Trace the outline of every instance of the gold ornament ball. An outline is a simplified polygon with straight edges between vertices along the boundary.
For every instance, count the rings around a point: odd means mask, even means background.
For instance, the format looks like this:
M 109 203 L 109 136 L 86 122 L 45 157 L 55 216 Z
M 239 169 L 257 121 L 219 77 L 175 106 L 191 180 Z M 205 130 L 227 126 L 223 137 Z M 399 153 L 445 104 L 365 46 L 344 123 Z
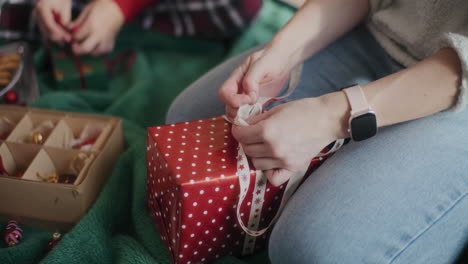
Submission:
M 33 132 L 32 139 L 34 144 L 42 144 L 43 142 L 43 135 L 41 133 L 37 132 L 35 132 L 34 134 Z
M 52 183 L 57 183 L 58 181 L 58 177 L 57 173 L 53 173 L 49 175 L 48 178 L 47 182 Z

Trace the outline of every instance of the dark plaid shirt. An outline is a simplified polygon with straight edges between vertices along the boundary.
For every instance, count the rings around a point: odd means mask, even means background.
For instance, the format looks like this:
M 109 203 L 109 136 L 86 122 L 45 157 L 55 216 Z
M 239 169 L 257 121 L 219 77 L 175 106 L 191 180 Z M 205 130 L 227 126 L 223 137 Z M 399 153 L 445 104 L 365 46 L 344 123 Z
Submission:
M 115 0 L 122 10 L 127 21 L 132 20 L 135 16 L 139 15 L 135 20 L 145 28 L 152 28 L 165 33 L 173 34 L 177 36 L 188 35 L 188 36 L 199 35 L 214 37 L 230 36 L 245 28 L 257 15 L 262 4 L 262 0 Z
M 200 36 L 216 38 L 228 38 L 233 36 L 249 25 L 259 12 L 263 0 L 114 0 L 118 5 L 124 14 L 126 21 L 139 24 L 143 27 L 178 36 Z M 35 0 L 7 0 L 0 3 L 0 39 L 33 39 L 38 38 L 37 29 L 32 11 Z M 78 13 L 89 1 L 82 1 L 73 0 L 73 10 Z

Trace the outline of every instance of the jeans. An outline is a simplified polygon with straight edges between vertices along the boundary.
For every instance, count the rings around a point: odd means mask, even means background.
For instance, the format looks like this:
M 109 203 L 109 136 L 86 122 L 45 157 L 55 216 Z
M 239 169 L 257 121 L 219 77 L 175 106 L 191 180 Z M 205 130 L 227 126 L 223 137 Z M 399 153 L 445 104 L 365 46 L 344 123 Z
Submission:
M 466 143 L 468 134 L 468 110 L 457 114 L 441 113 L 416 120 L 382 128 L 375 137 L 361 142 L 351 142 L 330 158 L 302 184 L 290 200 L 274 228 L 269 243 L 269 252 L 271 263 L 453 263 L 468 240 L 468 148 Z M 384 51 L 365 27 L 359 26 L 305 62 L 301 80 L 295 92 L 286 101 L 315 96 L 337 91 L 342 87 L 357 83 L 364 84 L 393 73 L 403 68 Z M 172 123 L 222 115 L 225 107 L 216 97 L 217 90 L 223 82 L 253 49 L 229 60 L 207 73 L 177 97 L 167 114 L 167 123 Z

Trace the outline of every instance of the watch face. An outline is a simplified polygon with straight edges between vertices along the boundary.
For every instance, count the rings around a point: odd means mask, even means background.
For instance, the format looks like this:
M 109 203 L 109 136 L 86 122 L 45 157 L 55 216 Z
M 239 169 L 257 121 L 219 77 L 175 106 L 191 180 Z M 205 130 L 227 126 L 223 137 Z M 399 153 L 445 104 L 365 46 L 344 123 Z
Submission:
M 376 117 L 374 113 L 367 113 L 360 116 L 356 117 L 351 120 L 350 129 L 351 127 L 352 137 L 354 141 L 359 141 L 367 139 L 375 135 L 377 131 L 377 124 Z

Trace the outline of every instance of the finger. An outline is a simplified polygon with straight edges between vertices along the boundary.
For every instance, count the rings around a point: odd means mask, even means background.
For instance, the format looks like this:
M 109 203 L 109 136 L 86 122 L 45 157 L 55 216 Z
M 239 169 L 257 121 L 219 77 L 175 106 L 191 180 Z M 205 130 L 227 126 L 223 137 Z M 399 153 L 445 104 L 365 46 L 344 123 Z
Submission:
M 62 9 L 60 13 L 53 10 L 52 9 L 54 21 L 56 22 L 56 24 L 60 26 L 60 28 L 67 32 L 67 36 L 64 37 L 65 42 L 71 42 L 72 36 L 71 37 L 72 33 L 66 28 L 66 25 L 70 22 L 71 16 L 71 7 L 69 6 Z
M 75 52 L 77 54 L 88 54 L 92 52 L 96 47 L 99 43 L 99 42 L 96 36 L 91 36 L 81 43 L 74 43 L 72 46 L 73 52 Z
M 70 23 L 71 17 L 71 8 L 69 5 L 67 8 L 63 9 L 61 13 L 60 12 L 61 17 L 61 21 L 63 26 L 65 27 Z
M 101 44 L 96 45 L 95 49 L 90 52 L 90 55 L 95 56 L 97 56 L 103 54 L 103 50 L 104 50 L 102 42 Z
M 273 157 L 271 148 L 268 145 L 259 143 L 261 144 L 253 144 L 243 145 L 243 148 L 246 155 L 250 157 L 257 158 L 271 158 Z
M 105 43 L 106 42 L 101 42 L 100 44 L 96 46 L 96 47 L 91 53 L 91 55 L 96 56 L 104 54 L 110 52 L 113 48 L 113 44 Z
M 276 107 L 264 112 L 254 116 L 248 119 L 247 121 L 250 125 L 254 125 L 259 123 L 261 121 L 265 120 L 269 118 L 273 115 L 278 111 L 279 107 Z
M 245 75 L 243 79 L 242 85 L 244 93 L 249 95 L 250 99 L 250 104 L 252 104 L 256 103 L 258 99 L 259 87 L 259 82 L 260 84 L 262 77 L 263 79 L 263 71 L 262 67 L 260 67 L 258 63 L 255 63 L 255 64 L 251 66 L 249 70 Z
M 245 72 L 248 68 L 248 65 L 243 65 L 247 63 L 246 61 L 245 63 L 232 72 L 228 79 L 222 85 L 218 92 L 218 96 L 221 101 L 230 106 L 234 108 L 237 108 L 244 104 L 248 104 L 251 100 L 249 96 L 242 91 L 242 87 L 241 85 L 243 76 Z
M 90 9 L 88 5 L 81 13 L 79 17 L 76 20 L 69 23 L 68 27 L 73 34 L 73 40 L 76 41 L 80 42 L 87 38 L 90 33 L 91 29 L 91 25 L 89 19 L 88 21 L 89 14 L 91 9 Z
M 228 105 L 226 105 L 226 113 L 227 117 L 231 119 L 232 120 L 236 117 L 238 110 L 238 108 L 233 108 Z
M 263 143 L 264 139 L 263 139 L 261 131 L 262 131 L 262 127 L 260 123 L 255 125 L 247 126 L 241 126 L 233 125 L 232 128 L 232 133 L 234 137 L 236 140 L 244 145 L 252 144 Z
M 277 187 L 278 186 L 284 183 L 289 180 L 293 173 L 293 172 L 290 171 L 285 169 L 272 169 L 274 170 L 269 170 L 265 172 L 266 175 L 268 180 L 272 185 Z
M 71 35 L 63 28 L 58 24 L 55 21 L 52 14 L 46 14 L 43 12 L 38 12 L 38 16 L 39 16 L 43 23 L 43 25 L 47 32 L 50 39 L 57 42 L 67 41 L 67 40 L 71 39 Z
M 106 44 L 102 42 L 101 42 L 97 45 L 96 46 L 94 50 L 90 52 L 91 55 L 96 56 L 100 55 L 104 53 L 105 53 L 106 48 Z
M 76 25 L 75 25 L 71 27 L 69 28 L 71 29 L 69 29 L 72 34 L 74 34 L 80 29 L 81 25 L 82 24 L 78 24 Z
M 90 24 L 85 22 L 85 24 L 82 24 L 72 35 L 74 42 L 82 42 L 84 41 L 90 36 L 91 32 L 91 28 Z
M 255 169 L 264 171 L 278 168 L 282 167 L 279 165 L 281 165 L 279 161 L 275 159 L 269 158 L 254 158 L 253 157 L 252 162 L 255 167 Z

